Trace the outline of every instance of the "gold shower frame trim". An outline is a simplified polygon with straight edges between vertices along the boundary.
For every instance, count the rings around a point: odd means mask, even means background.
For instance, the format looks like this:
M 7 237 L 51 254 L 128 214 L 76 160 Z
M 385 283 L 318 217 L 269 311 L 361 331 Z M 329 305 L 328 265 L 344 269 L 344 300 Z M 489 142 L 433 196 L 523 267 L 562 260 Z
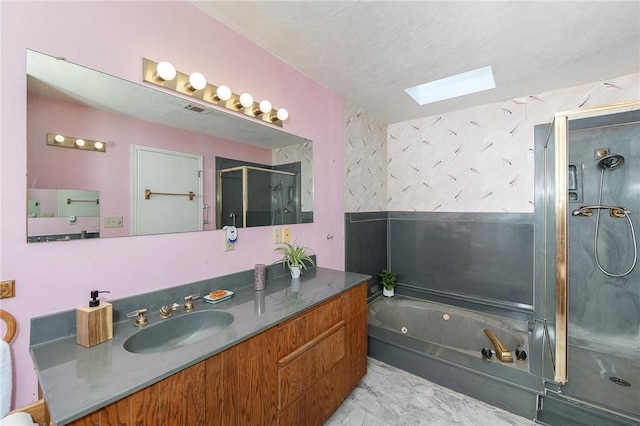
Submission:
M 630 101 L 605 105 L 586 109 L 565 111 L 556 113 L 554 123 L 555 151 L 555 206 L 556 228 L 555 236 L 556 240 L 555 273 L 556 305 L 556 331 L 554 380 L 564 386 L 568 381 L 568 281 L 567 212 L 567 174 L 568 160 L 567 156 L 568 148 L 568 126 L 569 120 L 580 118 L 586 118 L 604 113 L 624 112 L 640 108 L 640 100 Z
M 223 223 L 222 212 L 222 177 L 223 173 L 238 171 L 242 172 L 242 222 L 242 227 L 247 227 L 247 213 L 249 208 L 248 191 L 248 171 L 251 170 L 284 175 L 295 176 L 296 173 L 264 168 L 253 166 L 244 165 L 242 166 L 237 166 L 224 169 L 217 171 L 216 207 L 218 224 Z

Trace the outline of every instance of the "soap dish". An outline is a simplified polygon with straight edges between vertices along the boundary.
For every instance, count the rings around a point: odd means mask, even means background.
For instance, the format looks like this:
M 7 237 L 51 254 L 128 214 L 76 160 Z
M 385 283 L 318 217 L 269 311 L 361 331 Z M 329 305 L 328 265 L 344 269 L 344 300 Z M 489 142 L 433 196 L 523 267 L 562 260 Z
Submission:
M 228 290 L 224 290 L 226 291 L 226 295 L 221 297 L 215 298 L 211 298 L 208 294 L 203 297 L 205 301 L 206 302 L 212 304 L 216 304 L 229 299 L 233 296 L 234 292 Z

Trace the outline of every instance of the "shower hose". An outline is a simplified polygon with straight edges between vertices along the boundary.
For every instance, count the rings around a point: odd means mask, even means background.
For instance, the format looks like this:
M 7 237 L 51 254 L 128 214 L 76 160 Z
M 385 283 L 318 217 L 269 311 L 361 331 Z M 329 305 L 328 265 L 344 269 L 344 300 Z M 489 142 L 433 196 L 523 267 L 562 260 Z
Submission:
M 616 274 L 606 271 L 602 266 L 599 260 L 598 251 L 598 239 L 600 216 L 600 209 L 597 209 L 597 213 L 595 226 L 594 247 L 594 255 L 596 264 L 601 271 L 601 272 L 610 277 L 618 278 L 623 277 L 632 272 L 636 265 L 638 252 L 634 227 L 629 214 L 630 212 L 625 210 L 624 213 L 630 227 L 632 240 L 634 251 L 633 261 L 631 266 L 625 273 Z M 601 205 L 602 199 L 602 193 L 605 169 L 602 169 L 601 173 L 600 186 L 598 201 L 598 205 Z

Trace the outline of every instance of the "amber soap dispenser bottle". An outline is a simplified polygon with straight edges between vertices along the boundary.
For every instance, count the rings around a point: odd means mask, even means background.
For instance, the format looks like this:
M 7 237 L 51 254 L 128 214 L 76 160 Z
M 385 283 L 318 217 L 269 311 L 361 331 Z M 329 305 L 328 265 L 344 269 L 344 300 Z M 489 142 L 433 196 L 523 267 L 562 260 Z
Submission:
M 113 316 L 112 305 L 107 302 L 102 302 L 98 299 L 99 293 L 108 293 L 108 291 L 102 291 L 94 290 L 90 292 L 91 298 L 88 305 L 76 308 L 76 320 L 77 342 L 78 344 L 88 348 L 113 338 Z

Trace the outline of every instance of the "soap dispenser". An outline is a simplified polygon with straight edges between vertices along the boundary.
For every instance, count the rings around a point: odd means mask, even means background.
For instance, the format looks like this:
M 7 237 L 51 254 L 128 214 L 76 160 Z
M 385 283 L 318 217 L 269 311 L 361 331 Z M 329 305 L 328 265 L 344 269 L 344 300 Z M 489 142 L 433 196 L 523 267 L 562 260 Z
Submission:
M 98 299 L 100 293 L 108 293 L 108 291 L 94 290 L 90 292 L 90 299 L 88 305 L 76 308 L 76 320 L 77 342 L 78 344 L 88 348 L 113 338 L 113 313 L 111 304 Z

